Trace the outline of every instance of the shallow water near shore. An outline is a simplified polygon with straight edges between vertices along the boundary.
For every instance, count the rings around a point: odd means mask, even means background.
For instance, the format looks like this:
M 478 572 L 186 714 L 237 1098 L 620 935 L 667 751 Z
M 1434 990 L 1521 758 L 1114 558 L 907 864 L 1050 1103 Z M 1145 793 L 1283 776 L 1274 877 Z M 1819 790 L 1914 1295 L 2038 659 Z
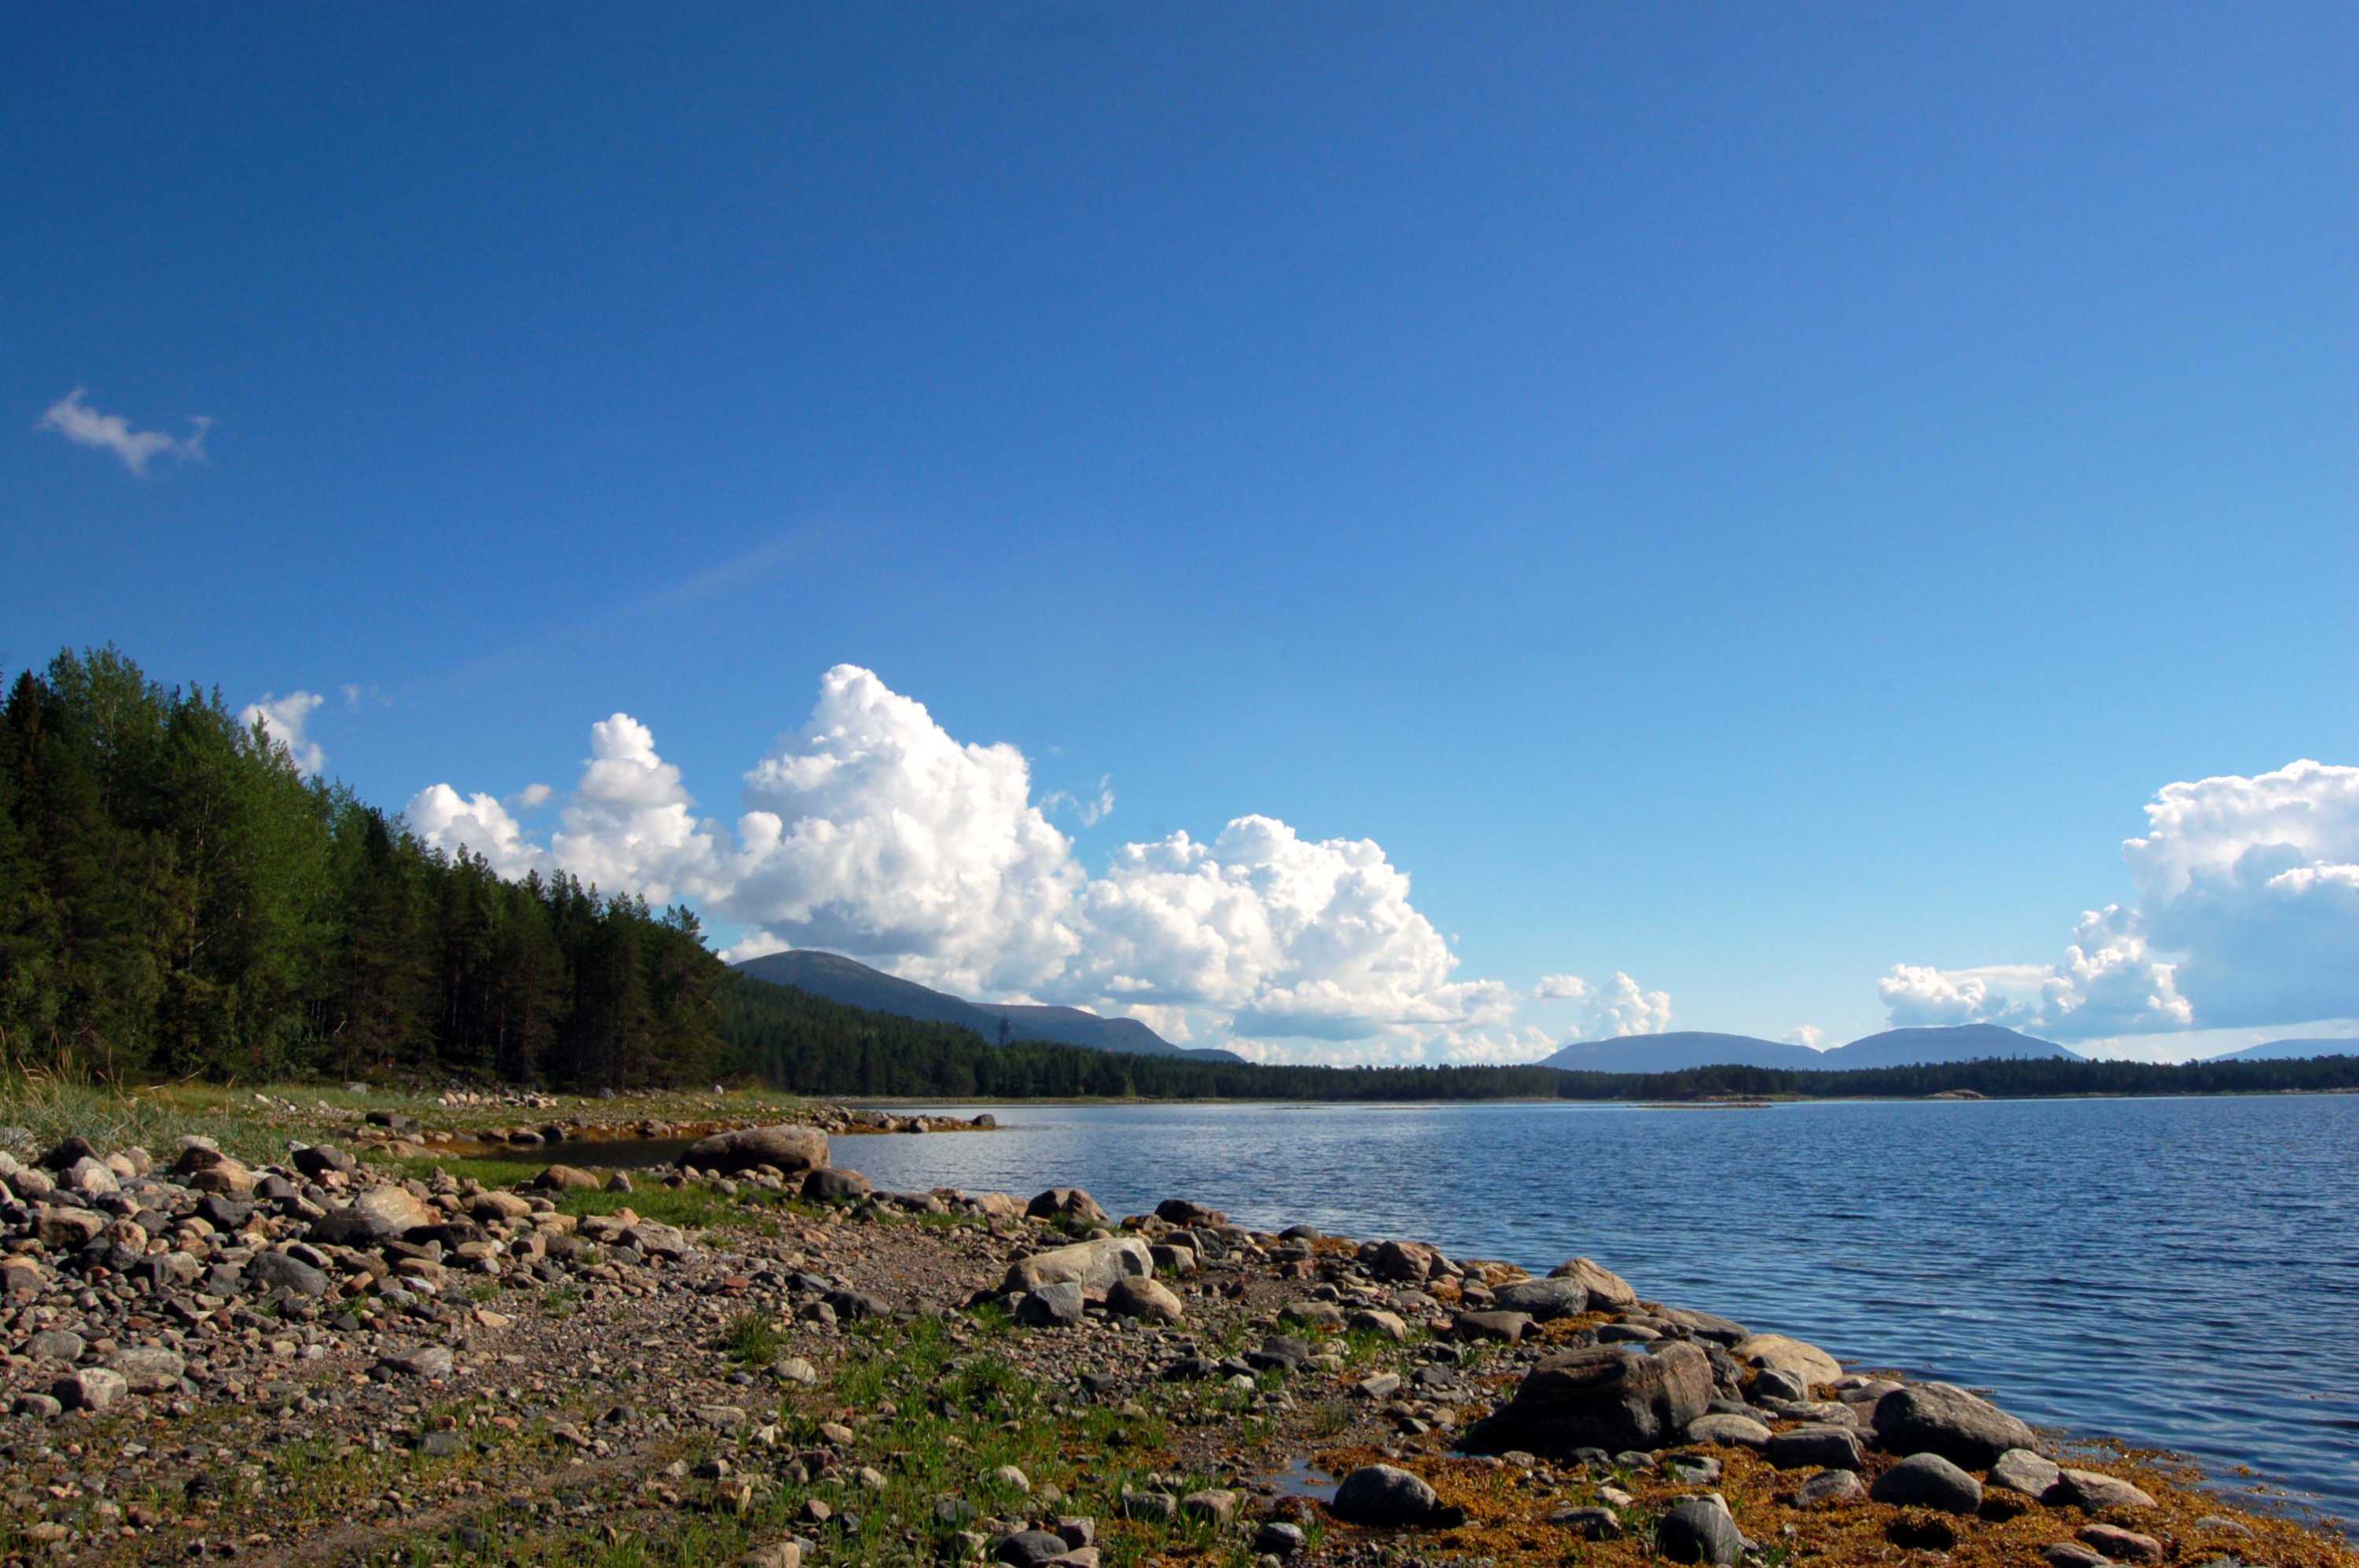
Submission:
M 1854 1366 L 1896 1368 L 1987 1389 L 2027 1421 L 2192 1454 L 2224 1488 L 2292 1497 L 2359 1530 L 2359 1095 L 2002 1102 L 1832 1102 L 1720 1110 L 1548 1104 L 1372 1105 L 923 1105 L 962 1116 L 991 1110 L 999 1131 L 837 1139 L 835 1160 L 891 1190 L 1087 1188 L 1114 1214 L 1138 1213 L 1174 1194 L 1210 1203 L 1256 1227 L 1306 1222 L 1342 1235 L 1431 1239 L 1454 1255 L 1505 1258 L 1537 1272 L 1582 1253 L 1625 1275 L 1647 1296 L 1816 1341 Z M 518 1160 L 641 1165 L 676 1159 L 679 1139 L 516 1150 Z
M 1645 1295 L 1815 1340 L 1852 1365 L 1894 1367 L 1988 1389 L 2027 1421 L 2192 1454 L 2224 1486 L 2268 1483 L 2353 1526 L 2359 1523 L 2359 1095 L 2245 1098 L 1787 1104 L 1766 1113 L 1562 1105 L 1345 1105 L 931 1106 L 962 1114 L 990 1108 L 999 1133 L 841 1139 L 837 1158 L 889 1189 L 1085 1187 L 1117 1214 L 1184 1194 L 1260 1227 L 1306 1222 L 1343 1235 L 1429 1238 L 1454 1255 L 1501 1258 L 1538 1272 L 1582 1253 L 1625 1275 Z

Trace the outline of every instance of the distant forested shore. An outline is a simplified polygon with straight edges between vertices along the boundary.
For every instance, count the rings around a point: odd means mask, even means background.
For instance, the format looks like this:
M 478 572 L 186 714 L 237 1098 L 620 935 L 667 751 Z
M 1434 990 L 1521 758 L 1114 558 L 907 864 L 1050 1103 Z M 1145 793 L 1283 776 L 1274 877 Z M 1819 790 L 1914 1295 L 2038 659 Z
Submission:
M 2062 1059 L 2005 1059 L 1882 1069 L 1814 1073 L 1725 1065 L 1655 1074 L 1576 1073 L 1538 1066 L 1330 1067 L 1227 1063 L 1200 1059 L 1125 1055 L 1038 1041 L 998 1046 L 963 1027 L 874 1013 L 790 988 L 739 977 L 717 996 L 723 1034 L 745 1069 L 775 1086 L 819 1095 L 951 1099 L 1115 1098 L 1367 1102 L 1560 1099 L 1590 1101 L 1691 1102 L 1734 1098 L 1903 1098 L 1957 1092 L 1997 1098 L 2313 1092 L 2359 1089 L 2359 1057 L 2162 1064 Z
M 443 854 L 339 783 L 306 776 L 258 724 L 241 724 L 214 690 L 161 686 L 114 648 L 60 653 L 44 670 L 17 673 L 0 713 L 0 1070 L 76 1073 L 118 1080 L 471 1082 L 583 1089 L 666 1087 L 738 1076 L 801 1094 L 946 1098 L 1110 1098 L 1375 1101 L 1525 1099 L 1691 1101 L 1723 1097 L 1907 1097 L 1958 1092 L 2001 1097 L 2359 1090 L 2359 1057 L 2180 1065 L 2023 1058 L 1837 1073 L 1717 1066 L 1658 1074 L 1576 1073 L 1536 1066 L 1309 1067 L 1114 1053 L 1022 1040 L 1002 1046 L 966 1027 L 868 1010 L 734 974 L 707 948 L 694 913 L 590 887 L 567 875 L 503 879 L 478 855 Z

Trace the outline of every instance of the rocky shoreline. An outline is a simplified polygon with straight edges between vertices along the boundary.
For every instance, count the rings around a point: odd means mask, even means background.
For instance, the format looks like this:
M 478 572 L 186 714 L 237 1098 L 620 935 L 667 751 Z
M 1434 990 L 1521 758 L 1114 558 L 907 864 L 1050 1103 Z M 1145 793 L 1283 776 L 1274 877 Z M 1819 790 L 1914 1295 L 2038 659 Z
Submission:
M 833 1162 L 829 1135 L 875 1129 L 862 1113 L 814 1111 L 799 1124 L 712 1127 L 668 1120 L 666 1137 L 703 1136 L 669 1171 L 603 1174 L 561 1163 L 585 1120 L 560 1121 L 549 1167 L 517 1183 L 384 1120 L 364 1157 L 321 1143 L 252 1166 L 194 1137 L 168 1149 L 101 1149 L 77 1138 L 0 1158 L 0 1562 L 710 1563 L 996 1563 L 1113 1568 L 1136 1563 L 1899 1563 L 2359 1566 L 2339 1534 L 2227 1504 L 2180 1467 L 2036 1432 L 1967 1390 L 1847 1369 L 1813 1345 L 1645 1298 L 1604 1266 L 1576 1258 L 1541 1278 L 1416 1242 L 1250 1230 L 1181 1198 L 1117 1221 L 1082 1192 L 887 1193 Z

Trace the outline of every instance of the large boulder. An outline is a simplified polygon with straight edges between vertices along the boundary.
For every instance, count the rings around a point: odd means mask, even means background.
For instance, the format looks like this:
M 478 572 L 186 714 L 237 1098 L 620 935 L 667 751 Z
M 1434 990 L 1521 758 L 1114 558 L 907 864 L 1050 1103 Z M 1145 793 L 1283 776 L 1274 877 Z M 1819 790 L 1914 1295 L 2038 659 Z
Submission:
M 387 1184 L 364 1191 L 343 1209 L 332 1211 L 311 1225 L 313 1236 L 332 1243 L 366 1245 L 399 1238 L 410 1231 L 440 1225 L 445 1216 L 401 1186 Z
M 729 1172 L 767 1165 L 788 1173 L 824 1167 L 830 1163 L 827 1135 L 814 1127 L 796 1124 L 729 1130 L 698 1140 L 680 1155 L 679 1164 L 696 1169 Z
M 1767 1369 L 1787 1373 L 1797 1378 L 1806 1389 L 1832 1383 L 1843 1375 L 1839 1363 L 1823 1350 L 1801 1341 L 1779 1334 L 1755 1334 L 1730 1345 L 1730 1353 L 1738 1359 Z
M 1329 1507 L 1336 1517 L 1352 1523 L 1381 1527 L 1399 1527 L 1424 1523 L 1440 1509 L 1440 1499 L 1432 1487 L 1418 1475 L 1392 1465 L 1375 1465 L 1354 1469 L 1340 1485 Z
M 1886 1395 L 1874 1408 L 1873 1423 L 1882 1447 L 1902 1456 L 1930 1452 L 1970 1468 L 1985 1469 L 2009 1450 L 2036 1448 L 2037 1436 L 2027 1424 L 1976 1396 L 1948 1383 L 1930 1382 L 1905 1386 Z
M 1619 1276 L 1584 1257 L 1578 1257 L 1550 1270 L 1549 1279 L 1571 1279 L 1584 1287 L 1593 1306 L 1616 1311 L 1626 1310 L 1636 1305 L 1638 1299 L 1634 1288 Z
M 1567 1277 L 1553 1277 L 1543 1279 L 1523 1280 L 1498 1288 L 1494 1293 L 1495 1310 L 1523 1313 L 1540 1323 L 1577 1315 L 1587 1310 L 1590 1300 L 1587 1286 L 1579 1279 Z
M 1483 1436 L 1487 1444 L 1561 1451 L 1589 1446 L 1613 1452 L 1658 1449 L 1679 1441 L 1689 1425 L 1705 1413 L 1714 1387 L 1712 1363 L 1703 1350 L 1686 1342 L 1670 1342 L 1649 1355 L 1619 1345 L 1578 1349 L 1544 1359 L 1527 1374 L 1509 1402 L 1487 1424 Z
M 1125 1277 L 1149 1278 L 1154 1270 L 1148 1244 L 1135 1236 L 1101 1238 L 1045 1251 L 1016 1261 L 1006 1272 L 1005 1290 L 1034 1292 L 1051 1283 L 1073 1283 L 1088 1292 L 1102 1292 Z

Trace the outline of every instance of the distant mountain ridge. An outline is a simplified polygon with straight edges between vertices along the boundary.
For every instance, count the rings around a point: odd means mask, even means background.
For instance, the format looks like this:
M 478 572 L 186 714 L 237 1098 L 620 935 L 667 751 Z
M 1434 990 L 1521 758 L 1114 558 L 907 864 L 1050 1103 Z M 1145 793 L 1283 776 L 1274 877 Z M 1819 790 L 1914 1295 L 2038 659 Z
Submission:
M 1137 1019 L 1106 1018 L 1075 1007 L 971 1002 L 875 969 L 842 955 L 813 950 L 790 950 L 740 962 L 733 966 L 739 973 L 766 983 L 790 986 L 840 1003 L 899 1017 L 962 1025 L 995 1042 L 1003 1018 L 1009 1026 L 1011 1040 L 1037 1040 L 1141 1056 L 1171 1056 L 1242 1062 L 1234 1053 L 1214 1049 L 1191 1050 L 1174 1046 Z
M 1669 1073 L 1707 1066 L 1733 1065 L 1813 1072 L 1848 1071 L 1909 1065 L 1940 1064 L 1986 1059 L 2079 1059 L 2077 1052 L 1998 1026 L 1974 1024 L 1938 1028 L 1914 1028 L 1884 1031 L 1822 1052 L 1797 1044 L 1739 1035 L 1680 1031 L 1571 1043 L 1541 1061 L 1539 1065 L 1569 1071 L 1613 1073 Z
M 1658 1034 L 1630 1036 L 1569 1044 L 1538 1064 L 1570 1071 L 1606 1073 L 1665 1073 L 1706 1066 L 1733 1065 L 1808 1071 L 1823 1067 L 1823 1053 L 1795 1044 L 1739 1035 L 1693 1031 L 1674 1031 Z
M 2077 1051 L 1990 1023 L 1954 1026 L 1898 1029 L 1867 1036 L 1826 1052 L 1821 1057 L 1821 1070 L 1848 1070 L 1946 1063 L 1989 1059 L 2082 1059 Z
M 2359 1056 L 2359 1038 L 2335 1038 L 2315 1037 L 2288 1039 L 2260 1043 L 2204 1060 L 2208 1062 L 2299 1060 L 2330 1056 Z

